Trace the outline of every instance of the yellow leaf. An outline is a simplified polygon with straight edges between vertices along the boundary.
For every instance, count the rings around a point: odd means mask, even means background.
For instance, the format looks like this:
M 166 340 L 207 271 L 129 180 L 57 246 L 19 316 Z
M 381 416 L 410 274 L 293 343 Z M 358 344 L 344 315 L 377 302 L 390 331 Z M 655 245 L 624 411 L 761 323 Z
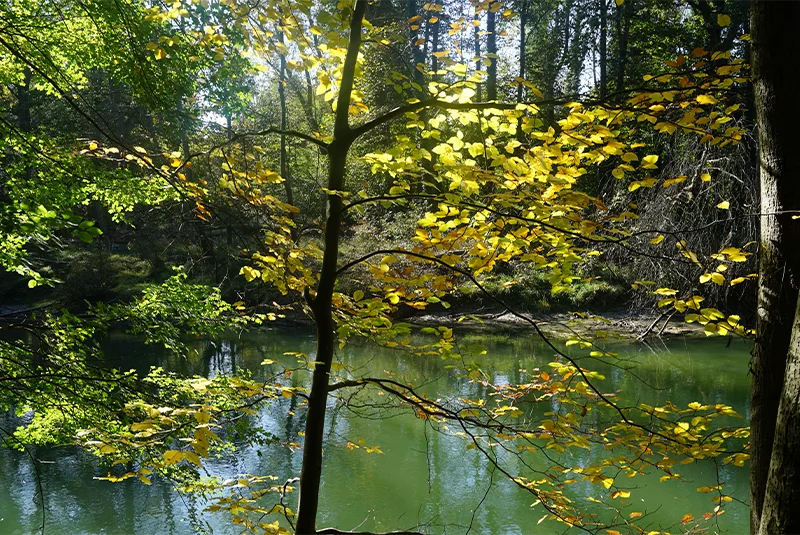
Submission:
M 715 206 L 717 207 L 717 208 L 725 210 L 729 209 L 730 205 L 730 202 L 728 201 L 724 201 Z
M 708 182 L 712 179 L 711 178 L 710 174 L 706 173 L 704 173 L 700 175 L 700 177 L 701 181 L 706 182 Z
M 656 245 L 660 244 L 665 238 L 664 235 L 658 235 L 657 237 L 653 238 L 650 242 L 651 244 Z
M 201 462 L 200 458 L 196 453 L 188 451 L 187 451 L 183 453 L 184 458 L 191 463 L 196 465 L 197 466 L 201 466 Z
M 685 433 L 689 430 L 689 423 L 685 422 L 679 422 L 675 428 L 673 429 L 673 433 L 677 435 L 679 435 Z
M 642 162 L 639 168 L 646 169 L 653 169 L 657 168 L 656 163 L 660 157 L 657 155 L 647 155 L 642 158 Z
M 722 27 L 726 27 L 730 25 L 731 21 L 731 19 L 729 15 L 723 14 L 718 14 L 717 17 L 717 21 L 718 25 Z
M 692 514 L 691 513 L 687 513 L 682 519 L 681 521 L 682 523 L 686 523 L 690 522 L 694 519 Z
M 603 486 L 607 489 L 611 487 L 611 486 L 614 482 L 614 479 L 612 478 L 606 478 L 602 480 L 602 482 Z
M 620 497 L 618 498 L 628 498 L 630 497 L 630 493 L 629 491 L 625 491 L 619 490 L 621 491 L 616 491 L 612 492 L 610 496 L 613 499 Z
M 662 187 L 666 188 L 674 184 L 680 183 L 686 181 L 688 177 L 684 175 L 670 179 L 666 180 L 663 184 Z
M 260 277 L 260 271 L 253 268 L 249 266 L 245 266 L 240 269 L 240 274 L 243 274 L 248 282 L 250 282 L 259 277 Z
M 712 273 L 710 277 L 712 282 L 713 282 L 718 285 L 722 285 L 724 283 L 725 279 L 724 275 L 721 275 L 723 274 L 716 272 L 718 273 Z
M 699 95 L 696 97 L 696 101 L 700 104 L 709 104 L 713 105 L 713 104 L 717 103 L 717 99 L 714 96 L 710 95 Z
M 183 458 L 183 453 L 179 451 L 175 450 L 169 450 L 163 453 L 163 457 L 166 465 L 171 465 L 179 463 Z
M 669 288 L 659 288 L 653 292 L 654 294 L 659 295 L 672 296 L 678 293 L 678 290 L 673 289 Z
M 644 514 L 641 512 L 632 512 L 629 514 L 629 518 L 634 519 L 642 516 Z

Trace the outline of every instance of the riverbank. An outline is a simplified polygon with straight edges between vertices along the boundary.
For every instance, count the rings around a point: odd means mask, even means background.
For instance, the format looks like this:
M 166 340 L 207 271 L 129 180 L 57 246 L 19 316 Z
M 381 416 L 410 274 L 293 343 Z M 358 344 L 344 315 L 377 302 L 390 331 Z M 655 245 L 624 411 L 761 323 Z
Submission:
M 584 337 L 613 337 L 631 339 L 644 339 L 650 337 L 666 337 L 681 336 L 706 337 L 700 324 L 683 322 L 679 319 L 656 316 L 647 316 L 617 312 L 600 315 L 556 314 L 531 315 L 527 314 L 516 315 L 509 312 L 490 314 L 433 314 L 417 316 L 405 319 L 410 323 L 422 326 L 444 325 L 455 326 L 475 332 L 486 333 L 508 332 L 517 333 L 534 330 L 533 321 L 544 334 L 560 339 L 577 336 Z

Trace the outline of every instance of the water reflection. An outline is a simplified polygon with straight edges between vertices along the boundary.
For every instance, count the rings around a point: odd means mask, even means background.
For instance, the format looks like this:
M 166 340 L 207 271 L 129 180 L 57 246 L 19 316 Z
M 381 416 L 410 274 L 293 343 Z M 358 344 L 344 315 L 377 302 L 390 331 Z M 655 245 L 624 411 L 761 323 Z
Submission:
M 487 458 L 465 449 L 464 441 L 438 433 L 413 415 L 389 409 L 381 413 L 388 418 L 374 419 L 374 412 L 339 407 L 327 421 L 320 524 L 349 529 L 388 531 L 426 523 L 436 533 L 484 533 L 552 533 L 554 528 L 535 524 L 545 510 L 530 507 L 534 499 L 494 471 Z M 37 458 L 54 462 L 36 464 L 45 487 L 47 534 L 193 534 L 187 518 L 202 505 L 184 501 L 165 483 L 154 479 L 152 487 L 130 480 L 115 484 L 90 479 L 106 472 L 90 457 L 75 449 L 35 450 Z M 636 363 L 636 378 L 617 367 L 597 365 L 606 376 L 605 389 L 625 392 L 629 404 L 675 402 L 727 403 L 745 415 L 748 403 L 747 367 L 749 346 L 737 343 L 726 349 L 724 341 L 671 342 L 655 351 L 636 345 L 616 348 L 628 363 Z M 311 334 L 265 331 L 215 343 L 196 342 L 194 355 L 181 359 L 122 335 L 110 339 L 107 351 L 117 366 L 144 371 L 157 364 L 174 371 L 212 376 L 235 373 L 238 368 L 250 369 L 257 378 L 270 377 L 278 367 L 260 365 L 267 358 L 292 368 L 298 365 L 285 351 L 313 353 Z M 353 344 L 336 355 L 341 363 L 364 374 L 385 377 L 388 370 L 432 396 L 487 397 L 486 388 L 449 369 L 443 360 Z M 680 467 L 686 481 L 658 482 L 658 476 L 636 479 L 636 511 L 655 512 L 653 523 L 669 525 L 688 511 L 697 517 L 713 507 L 707 495 L 698 495 L 694 489 L 714 479 L 713 465 L 693 464 Z M 41 521 L 34 466 L 28 457 L 17 452 L 1 450 L 0 467 L 9 484 L 0 489 L 0 534 L 34 534 Z M 472 357 L 496 386 L 521 382 L 525 370 L 546 369 L 554 352 L 529 338 L 472 337 L 463 343 L 483 342 L 488 354 Z M 212 472 L 230 475 L 240 473 L 273 474 L 283 481 L 299 474 L 301 453 L 285 447 L 240 444 L 234 456 L 210 462 Z M 284 443 L 300 441 L 305 422 L 301 398 L 280 399 L 251 420 Z M 725 488 L 746 499 L 747 470 L 720 464 L 720 477 L 728 482 Z M 746 531 L 747 511 L 734 503 L 720 519 L 723 530 Z M 525 472 L 524 461 L 543 467 L 539 458 L 498 454 L 509 470 Z M 238 533 L 225 517 L 199 513 L 219 535 Z M 570 491 L 575 499 L 595 498 L 602 489 L 590 483 L 577 483 Z M 605 453 L 601 447 L 574 452 L 572 462 L 586 466 Z M 290 386 L 308 385 L 309 375 L 299 370 L 282 379 Z M 590 410 L 582 425 L 596 425 L 603 415 Z M 558 408 L 549 404 L 530 408 L 532 416 Z M 366 446 L 379 446 L 384 454 L 366 454 Z M 348 442 L 361 447 L 348 450 Z

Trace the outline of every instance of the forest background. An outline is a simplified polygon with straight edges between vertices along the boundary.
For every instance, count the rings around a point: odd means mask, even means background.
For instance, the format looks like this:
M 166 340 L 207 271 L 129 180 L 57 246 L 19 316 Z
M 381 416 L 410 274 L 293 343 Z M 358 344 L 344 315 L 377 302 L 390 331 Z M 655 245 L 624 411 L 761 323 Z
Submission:
M 487 434 L 468 435 L 481 452 L 494 440 L 524 442 L 533 451 L 583 447 L 588 440 L 633 446 L 621 462 L 634 475 L 647 469 L 665 470 L 681 459 L 722 459 L 741 466 L 751 457 L 753 531 L 774 532 L 769 522 L 791 522 L 791 483 L 781 486 L 770 476 L 775 430 L 790 429 L 777 419 L 796 300 L 788 247 L 795 195 L 782 191 L 785 127 L 762 128 L 760 165 L 753 137 L 758 109 L 762 124 L 779 124 L 771 95 L 792 93 L 790 87 L 761 94 L 749 83 L 748 64 L 765 73 L 767 87 L 796 45 L 784 20 L 792 20 L 792 3 L 761 11 L 763 2 L 644 1 L 174 3 L 14 2 L 2 14 L 3 150 L 0 262 L 15 275 L 3 278 L 4 330 L 30 335 L 3 340 L 3 405 L 34 414 L 32 421 L 6 434 L 16 445 L 81 443 L 114 463 L 132 468 L 108 478 L 197 477 L 208 452 L 226 443 L 213 430 L 232 425 L 229 415 L 248 411 L 276 396 L 300 396 L 308 406 L 299 511 L 283 504 L 283 491 L 269 485 L 265 475 L 253 475 L 255 497 L 280 494 L 280 503 L 265 511 L 224 482 L 196 484 L 194 491 L 224 495 L 217 504 L 253 531 L 315 533 L 327 397 L 349 388 L 376 387 L 426 418 L 459 423 Z M 535 317 L 547 312 L 622 311 L 656 317 L 648 332 L 675 318 L 702 324 L 705 335 L 750 336 L 756 326 L 756 285 L 761 285 L 752 418 L 758 456 L 746 428 L 713 428 L 712 420 L 732 414 L 728 406 L 675 407 L 621 406 L 593 382 L 601 380 L 585 365 L 547 341 L 565 363 L 508 396 L 511 404 L 488 408 L 481 400 L 460 400 L 451 406 L 418 396 L 410 385 L 335 369 L 335 348 L 358 336 L 423 356 L 452 359 L 467 377 L 480 381 L 480 371 L 469 367 L 450 327 L 420 327 L 436 341 L 418 344 L 409 334 L 420 328 L 402 320 L 423 313 L 509 312 L 543 336 Z M 212 336 L 232 327 L 313 318 L 319 340 L 316 355 L 296 355 L 314 373 L 309 387 L 251 381 L 247 374 L 214 380 L 176 377 L 159 369 L 144 378 L 98 365 L 99 339 L 114 324 L 180 352 L 185 335 Z M 572 469 L 556 462 L 558 482 L 506 474 L 547 508 L 549 515 L 569 526 L 587 530 L 618 530 L 619 524 L 599 523 L 564 497 L 560 486 Z M 533 403 L 542 396 L 564 403 L 550 423 L 521 420 L 515 404 Z M 566 340 L 594 358 L 613 359 L 597 336 L 576 331 Z M 751 22 L 761 21 L 765 37 L 761 64 L 751 58 Z M 618 493 L 604 466 L 583 468 L 583 478 Z M 587 427 L 575 420 L 586 416 L 588 403 L 607 405 L 614 413 Z M 777 157 L 764 159 L 764 147 L 778 142 Z M 279 524 L 260 515 L 282 514 Z

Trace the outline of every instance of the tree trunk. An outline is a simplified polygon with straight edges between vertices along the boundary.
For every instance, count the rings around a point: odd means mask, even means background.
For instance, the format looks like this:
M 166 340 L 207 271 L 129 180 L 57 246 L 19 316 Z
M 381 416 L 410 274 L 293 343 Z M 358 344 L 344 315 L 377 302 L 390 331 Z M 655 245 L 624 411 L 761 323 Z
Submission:
M 789 478 L 795 468 L 782 448 L 798 439 L 793 436 L 800 428 L 790 429 L 776 428 L 780 403 L 782 414 L 781 427 L 792 422 L 797 408 L 787 396 L 797 389 L 797 375 L 786 381 L 785 402 L 781 400 L 790 341 L 796 349 L 797 340 L 792 340 L 792 322 L 797 302 L 796 277 L 800 276 L 797 245 L 800 241 L 800 222 L 783 212 L 800 208 L 800 160 L 795 155 L 794 130 L 800 118 L 795 100 L 800 91 L 800 79 L 785 75 L 800 68 L 800 43 L 795 25 L 800 18 L 800 4 L 793 2 L 753 1 L 751 6 L 753 85 L 758 125 L 761 199 L 760 273 L 758 299 L 757 338 L 752 366 L 750 490 L 751 494 L 751 533 L 782 533 L 800 530 L 800 525 L 790 518 L 799 508 L 787 486 L 799 486 L 800 482 Z M 798 371 L 794 364 L 790 371 Z M 773 444 L 780 446 L 774 451 Z
M 316 520 L 319 502 L 322 461 L 323 440 L 329 377 L 336 342 L 335 323 L 332 314 L 332 300 L 337 274 L 339 236 L 342 219 L 342 196 L 336 194 L 328 196 L 328 215 L 325 228 L 323 261 L 316 293 L 313 297 L 308 297 L 317 329 L 317 350 L 307 413 L 302 466 L 299 485 L 300 491 L 296 529 L 296 534 L 316 534 Z M 328 154 L 329 159 L 328 190 L 344 191 L 344 175 L 347 156 L 353 137 L 349 124 L 349 103 L 354 81 L 356 64 L 361 42 L 361 28 L 367 0 L 357 0 L 350 25 L 350 36 L 341 79 L 335 118 L 333 140 L 330 144 Z
M 617 38 L 617 43 L 616 86 L 615 90 L 619 92 L 625 89 L 625 78 L 627 66 L 628 47 L 632 10 L 632 5 L 633 0 L 629 0 L 617 7 L 617 18 L 616 22 Z
M 286 79 L 286 55 L 280 54 L 280 69 L 278 85 L 278 89 L 280 105 L 280 127 L 282 132 L 287 129 L 287 114 L 286 91 L 287 80 Z M 283 179 L 284 186 L 288 204 L 294 205 L 293 193 L 288 172 L 286 137 L 285 133 L 281 133 L 280 138 L 280 174 Z M 278 32 L 279 42 L 283 43 L 283 32 Z M 294 231 L 292 233 L 294 238 Z
M 16 112 L 19 130 L 25 133 L 29 133 L 32 131 L 31 112 L 31 102 L 30 94 L 33 76 L 29 67 L 24 68 L 24 80 L 22 85 L 18 86 L 16 95 L 17 99 Z
M 495 2 L 489 2 L 487 16 L 487 55 L 490 62 L 487 69 L 487 101 L 493 101 L 497 100 L 497 51 L 496 28 L 496 13 L 493 11 Z
M 31 115 L 31 94 L 33 78 L 33 74 L 30 68 L 25 67 L 23 84 L 17 87 L 17 104 L 15 109 L 17 117 L 19 130 L 25 133 L 31 133 L 33 129 Z M 24 172 L 25 179 L 29 181 L 33 178 L 33 167 L 26 164 Z
M 526 56 L 525 52 L 526 44 L 527 3 L 527 0 L 522 0 L 519 6 L 520 12 L 520 24 L 519 47 L 519 75 L 520 81 L 525 79 L 526 73 Z M 524 98 L 524 86 L 520 82 L 517 87 L 517 102 L 523 102 Z
M 438 58 L 436 54 L 439 50 L 439 40 L 441 21 L 441 15 L 438 15 L 435 23 L 433 23 L 431 31 L 433 33 L 432 40 L 431 62 L 432 68 L 432 76 L 433 80 L 438 80 L 438 73 L 439 67 Z M 436 0 L 435 4 L 439 4 L 439 0 Z
M 480 56 L 481 55 L 480 40 L 480 17 L 477 9 L 474 15 L 473 29 L 474 27 L 473 41 L 475 61 L 475 71 L 482 71 L 482 64 Z M 477 99 L 480 103 L 482 100 L 482 84 L 477 84 Z
M 600 0 L 599 56 L 600 80 L 600 86 L 599 93 L 602 100 L 607 94 L 607 43 L 608 21 L 608 11 L 607 0 Z
M 412 71 L 415 82 L 421 87 L 420 94 L 424 94 L 424 76 L 423 72 L 419 70 L 420 66 L 424 65 L 425 59 L 425 54 L 418 44 L 416 44 L 419 39 L 419 29 L 421 26 L 421 21 L 412 23 L 409 28 L 409 40 L 411 44 L 412 54 Z M 409 20 L 419 15 L 418 12 L 417 0 L 409 0 L 407 13 Z M 424 44 L 427 48 L 427 39 L 424 39 Z M 430 25 L 426 24 L 426 33 L 429 26 Z
M 793 329 L 786 367 L 786 372 L 775 429 L 775 435 L 771 453 L 771 459 L 761 515 L 758 535 L 766 535 L 796 533 L 800 533 L 800 484 L 800 429 L 800 307 L 795 313 Z

